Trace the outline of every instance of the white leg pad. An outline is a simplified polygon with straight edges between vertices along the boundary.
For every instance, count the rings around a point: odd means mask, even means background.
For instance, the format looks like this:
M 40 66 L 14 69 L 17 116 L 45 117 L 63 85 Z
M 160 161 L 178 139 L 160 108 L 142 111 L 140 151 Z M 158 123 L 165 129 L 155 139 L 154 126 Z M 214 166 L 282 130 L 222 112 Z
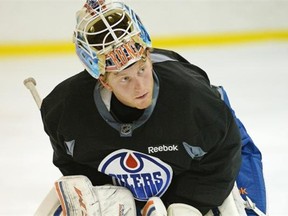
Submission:
M 180 203 L 174 203 L 176 204 L 171 204 L 168 208 L 168 216 L 202 216 L 201 212 L 197 209 L 189 205 Z
M 232 193 L 230 193 L 230 194 L 225 200 L 222 205 L 218 207 L 219 210 L 221 214 L 221 216 L 231 216 L 231 215 L 235 216 L 239 216 L 239 213 L 234 200 L 233 197 Z
M 93 187 L 90 181 L 87 177 L 83 176 L 66 176 L 59 179 L 55 184 L 56 191 L 61 204 L 62 210 L 64 216 L 68 215 L 72 216 L 85 215 L 109 216 L 113 215 L 122 216 L 136 216 L 136 208 L 134 199 L 132 193 L 127 189 L 123 187 L 106 185 Z
M 242 198 L 237 187 L 236 182 L 230 194 L 225 200 L 222 205 L 218 207 L 219 210 L 221 214 L 221 216 L 229 216 L 233 215 L 238 216 L 247 216 L 245 209 L 245 204 L 244 206 L 245 201 Z M 214 216 L 213 212 L 211 210 L 204 216 Z
M 238 188 L 236 184 L 236 181 L 233 189 L 232 192 L 231 191 L 235 204 L 240 216 L 247 216 L 245 209 L 245 202 L 241 196 Z
M 59 199 L 61 204 L 62 210 L 63 215 L 83 215 L 101 213 L 98 206 L 98 202 L 97 198 L 93 192 L 91 183 L 87 177 L 81 176 L 65 176 L 67 177 L 62 177 L 57 181 L 55 183 L 55 188 Z
M 109 216 L 113 215 L 122 216 L 136 216 L 137 214 L 135 202 L 134 198 L 131 192 L 127 188 L 120 186 L 105 185 L 103 186 L 99 186 L 93 187 L 93 190 L 97 197 L 98 198 L 99 204 L 101 211 L 101 216 Z

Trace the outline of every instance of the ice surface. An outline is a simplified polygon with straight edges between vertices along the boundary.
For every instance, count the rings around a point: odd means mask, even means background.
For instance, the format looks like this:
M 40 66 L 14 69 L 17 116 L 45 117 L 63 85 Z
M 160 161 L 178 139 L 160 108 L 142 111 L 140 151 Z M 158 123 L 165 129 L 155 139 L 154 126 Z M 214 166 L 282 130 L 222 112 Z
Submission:
M 216 85 L 223 85 L 228 93 L 231 104 L 237 115 L 241 119 L 257 146 L 261 149 L 263 156 L 263 161 L 268 197 L 269 212 L 271 216 L 287 216 L 286 209 L 288 202 L 288 190 L 286 186 L 288 174 L 288 107 L 288 43 L 271 42 L 269 43 L 255 43 L 220 47 L 177 49 L 181 54 L 195 64 L 199 66 L 207 72 L 212 83 Z M 56 84 L 68 77 L 79 72 L 83 68 L 76 55 L 64 56 L 59 56 L 22 58 L 0 58 L 1 77 L 0 82 L 0 120 L 1 145 L 0 158 L 0 195 L 0 215 L 33 215 L 38 206 L 53 185 L 54 181 L 62 175 L 52 163 L 52 150 L 48 138 L 44 132 L 39 111 L 29 92 L 22 83 L 24 79 L 31 76 L 36 79 L 39 93 L 42 97 L 46 96 Z

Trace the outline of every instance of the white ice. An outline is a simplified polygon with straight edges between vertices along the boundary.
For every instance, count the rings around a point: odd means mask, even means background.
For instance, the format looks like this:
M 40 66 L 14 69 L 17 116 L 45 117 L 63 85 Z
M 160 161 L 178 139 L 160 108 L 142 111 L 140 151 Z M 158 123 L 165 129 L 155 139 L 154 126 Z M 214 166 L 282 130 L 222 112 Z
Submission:
M 282 216 L 287 215 L 288 193 L 286 186 L 288 174 L 288 94 L 288 43 L 280 42 L 265 42 L 238 45 L 207 48 L 193 48 L 177 50 L 186 58 L 206 71 L 209 75 L 211 82 L 216 85 L 223 85 L 228 93 L 232 105 L 238 116 L 242 121 L 256 144 L 262 152 L 268 199 L 268 210 L 271 216 Z M 38 206 L 53 185 L 54 181 L 62 175 L 52 163 L 52 150 L 47 136 L 44 132 L 39 111 L 30 94 L 23 84 L 24 79 L 31 76 L 36 79 L 39 92 L 42 97 L 46 96 L 56 84 L 68 77 L 81 71 L 83 67 L 75 55 L 60 55 L 51 57 L 5 58 L 0 59 L 1 76 L 0 83 L 0 128 L 1 140 L 0 163 L 0 215 L 33 215 Z

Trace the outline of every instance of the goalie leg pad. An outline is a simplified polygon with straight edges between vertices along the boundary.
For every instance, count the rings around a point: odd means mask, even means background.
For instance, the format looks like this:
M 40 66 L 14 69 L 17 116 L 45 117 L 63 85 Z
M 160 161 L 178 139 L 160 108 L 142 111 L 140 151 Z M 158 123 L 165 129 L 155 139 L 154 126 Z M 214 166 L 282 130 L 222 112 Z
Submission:
M 61 178 L 55 182 L 55 188 L 62 207 L 62 213 L 64 216 L 69 215 L 92 215 L 99 214 L 100 209 L 96 207 L 98 203 L 97 197 L 95 195 L 92 190 L 92 185 L 88 178 L 81 176 L 66 176 Z
M 239 213 L 232 193 L 230 193 L 230 194 L 225 200 L 222 205 L 218 207 L 219 210 L 221 214 L 221 216 L 232 216 L 230 215 L 236 216 L 240 216 L 240 214 Z
M 66 176 L 61 178 L 55 182 L 55 186 L 61 205 L 64 216 L 68 215 L 71 216 L 86 215 L 109 216 L 113 215 L 118 216 L 136 216 L 136 209 L 134 200 L 133 196 L 129 190 L 123 187 L 106 185 L 93 187 L 90 181 L 87 177 L 83 176 Z
M 99 186 L 93 187 L 94 195 L 95 193 L 99 201 L 99 205 L 101 210 L 101 216 L 109 216 L 113 215 L 122 216 L 136 216 L 137 212 L 134 198 L 131 192 L 127 188 L 119 186 L 106 185 L 102 186 Z

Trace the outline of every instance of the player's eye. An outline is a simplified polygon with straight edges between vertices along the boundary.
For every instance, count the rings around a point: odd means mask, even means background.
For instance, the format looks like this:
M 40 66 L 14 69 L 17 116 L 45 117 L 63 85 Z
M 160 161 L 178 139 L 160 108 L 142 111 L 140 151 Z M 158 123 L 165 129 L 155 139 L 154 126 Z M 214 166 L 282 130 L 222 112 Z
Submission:
M 129 81 L 130 78 L 127 76 L 125 76 L 120 79 L 121 82 L 125 82 Z
M 143 66 L 139 68 L 138 73 L 139 74 L 143 74 L 145 71 L 145 66 Z

